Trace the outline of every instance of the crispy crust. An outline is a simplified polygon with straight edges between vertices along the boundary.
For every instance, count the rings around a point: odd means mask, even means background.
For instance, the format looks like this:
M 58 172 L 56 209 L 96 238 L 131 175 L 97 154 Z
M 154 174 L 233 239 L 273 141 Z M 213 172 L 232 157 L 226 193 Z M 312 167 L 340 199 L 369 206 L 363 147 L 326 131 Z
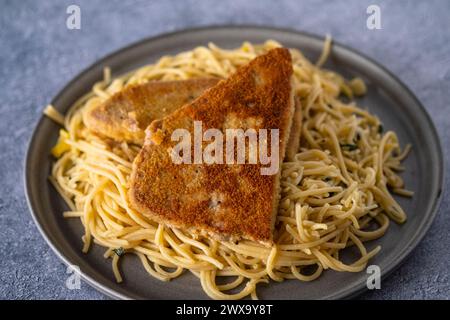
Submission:
M 204 131 L 209 128 L 217 128 L 223 131 L 229 128 L 279 129 L 279 158 L 281 163 L 284 157 L 294 110 L 294 103 L 291 79 L 293 71 L 291 59 L 288 49 L 278 48 L 256 58 L 247 65 L 242 67 L 228 79 L 222 81 L 191 103 L 181 108 L 159 121 L 155 121 L 149 126 L 144 146 L 134 162 L 128 196 L 133 208 L 155 220 L 169 225 L 188 229 L 222 239 L 248 239 L 268 245 L 272 244 L 272 233 L 279 197 L 279 173 L 274 175 L 261 175 L 262 164 L 175 164 L 170 157 L 170 151 L 178 142 L 171 141 L 171 136 L 174 130 L 183 128 L 193 133 L 193 121 L 202 121 Z
M 207 89 L 215 85 L 220 80 L 215 78 L 199 78 L 193 79 L 176 81 L 148 82 L 143 84 L 133 85 L 127 87 L 114 95 L 103 103 L 86 111 L 83 115 L 83 119 L 86 126 L 91 130 L 103 136 L 119 141 L 126 141 L 140 145 L 144 143 L 145 130 L 150 123 L 154 120 L 163 118 L 182 106 L 192 101 L 199 96 Z
M 286 159 L 289 161 L 293 161 L 294 157 L 299 150 L 300 140 L 301 136 L 302 122 L 302 112 L 300 99 L 295 96 L 295 109 L 290 133 L 286 151 Z

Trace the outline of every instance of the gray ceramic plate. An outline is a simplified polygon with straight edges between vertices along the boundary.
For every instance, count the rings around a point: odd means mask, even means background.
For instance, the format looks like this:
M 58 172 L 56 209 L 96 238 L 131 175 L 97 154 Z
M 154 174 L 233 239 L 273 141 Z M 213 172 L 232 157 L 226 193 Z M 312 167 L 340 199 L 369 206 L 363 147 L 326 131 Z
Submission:
M 370 262 L 380 266 L 383 277 L 393 271 L 417 245 L 431 224 L 435 214 L 441 193 L 443 166 L 442 154 L 437 133 L 430 118 L 418 100 L 397 78 L 375 62 L 351 49 L 335 43 L 327 67 L 340 72 L 347 76 L 361 76 L 368 84 L 368 94 L 358 102 L 381 118 L 386 129 L 393 129 L 398 133 L 401 144 L 412 143 L 413 149 L 405 164 L 408 169 L 403 175 L 408 188 L 415 191 L 414 199 L 399 199 L 408 215 L 408 222 L 401 227 L 393 223 L 384 238 L 368 243 L 369 248 L 379 244 L 383 250 Z M 114 279 L 110 262 L 102 257 L 104 250 L 95 245 L 87 255 L 81 252 L 82 243 L 80 237 L 83 231 L 80 223 L 77 219 L 64 220 L 61 213 L 66 209 L 62 200 L 47 181 L 52 161 L 49 153 L 57 138 L 59 126 L 43 116 L 37 125 L 30 143 L 25 165 L 25 183 L 29 206 L 35 221 L 46 241 L 65 263 L 79 266 L 84 279 L 94 287 L 114 298 L 161 299 L 207 299 L 198 280 L 188 272 L 168 284 L 149 277 L 133 254 L 126 256 L 121 262 L 124 278 L 123 284 L 117 284 Z M 110 66 L 116 75 L 155 61 L 163 55 L 174 54 L 212 41 L 221 46 L 232 48 L 246 40 L 258 44 L 268 39 L 275 39 L 288 47 L 298 48 L 313 60 L 319 56 L 323 43 L 322 38 L 294 31 L 256 27 L 213 27 L 177 32 L 141 41 L 112 54 L 94 64 L 69 83 L 54 99 L 51 104 L 64 113 L 75 100 L 90 89 L 94 83 L 102 78 L 103 67 Z M 342 273 L 327 271 L 316 281 L 308 283 L 289 281 L 259 285 L 258 293 L 261 299 L 330 299 L 351 297 L 365 290 L 367 273 Z

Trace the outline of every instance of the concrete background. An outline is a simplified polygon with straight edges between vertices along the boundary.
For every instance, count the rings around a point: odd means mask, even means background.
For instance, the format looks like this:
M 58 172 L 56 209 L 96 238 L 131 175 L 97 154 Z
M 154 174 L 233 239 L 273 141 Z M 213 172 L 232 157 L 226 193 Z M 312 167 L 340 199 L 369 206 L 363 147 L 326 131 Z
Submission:
M 399 76 L 416 94 L 431 115 L 439 132 L 446 157 L 450 152 L 450 98 L 450 1 L 382 1 L 376 0 L 324 1 L 127 1 L 0 1 L 0 241 L 0 299 L 103 299 L 107 298 L 84 282 L 79 290 L 68 290 L 64 285 L 66 278 L 65 268 L 43 240 L 32 220 L 26 205 L 22 182 L 22 164 L 30 134 L 44 107 L 63 86 L 83 69 L 104 55 L 142 38 L 189 27 L 216 24 L 254 24 L 287 27 L 323 35 L 329 33 L 338 41 L 354 48 L 375 59 Z M 382 290 L 363 294 L 360 299 L 450 299 L 450 255 L 449 176 L 447 174 L 442 202 L 438 215 L 426 237 L 402 267 L 382 283 Z M 366 9 L 372 3 L 381 7 L 382 30 L 369 30 L 366 26 Z M 81 30 L 67 30 L 66 25 L 66 7 L 75 3 L 81 7 Z

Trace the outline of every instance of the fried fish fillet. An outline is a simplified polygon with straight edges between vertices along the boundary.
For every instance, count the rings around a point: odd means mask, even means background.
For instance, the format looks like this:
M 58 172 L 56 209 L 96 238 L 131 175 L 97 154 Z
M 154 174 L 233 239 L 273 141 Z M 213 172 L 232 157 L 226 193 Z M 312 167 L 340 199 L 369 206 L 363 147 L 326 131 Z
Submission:
M 256 58 L 225 80 L 221 81 L 195 100 L 160 120 L 156 120 L 147 128 L 145 143 L 133 164 L 128 194 L 131 207 L 156 221 L 170 226 L 179 227 L 216 238 L 232 240 L 247 239 L 269 245 L 273 242 L 272 234 L 279 200 L 280 170 L 274 175 L 262 175 L 260 169 L 264 166 L 259 162 L 255 164 L 175 164 L 170 153 L 178 142 L 172 141 L 172 133 L 178 129 L 185 129 L 191 134 L 194 130 L 194 121 L 202 121 L 203 130 L 210 128 L 220 129 L 222 133 L 230 128 L 279 129 L 278 151 L 280 164 L 285 155 L 294 112 L 294 96 L 292 86 L 292 63 L 289 51 L 284 48 L 278 48 Z M 269 154 L 272 149 L 268 143 Z
M 88 110 L 83 115 L 83 119 L 86 126 L 91 130 L 103 136 L 119 141 L 126 141 L 140 145 L 144 143 L 145 129 L 153 120 L 160 119 L 182 106 L 192 101 L 200 95 L 207 89 L 215 85 L 220 80 L 215 78 L 200 78 L 196 79 L 173 81 L 156 81 L 127 87 L 114 95 L 103 103 Z

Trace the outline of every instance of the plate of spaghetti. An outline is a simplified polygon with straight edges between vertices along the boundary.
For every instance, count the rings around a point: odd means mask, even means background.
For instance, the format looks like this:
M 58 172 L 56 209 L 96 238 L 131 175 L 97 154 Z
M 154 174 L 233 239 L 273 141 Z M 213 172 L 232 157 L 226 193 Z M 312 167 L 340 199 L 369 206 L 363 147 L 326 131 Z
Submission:
M 66 264 L 79 266 L 82 277 L 91 285 L 112 297 L 122 299 L 334 299 L 354 296 L 367 289 L 368 266 L 376 266 L 383 277 L 391 273 L 420 242 L 433 220 L 441 194 L 443 163 L 439 139 L 431 119 L 415 96 L 393 75 L 374 61 L 351 49 L 336 43 L 328 36 L 323 38 L 299 32 L 272 28 L 227 26 L 186 30 L 144 40 L 109 55 L 88 68 L 63 88 L 45 109 L 31 140 L 25 162 L 25 184 L 30 210 L 37 225 L 49 245 Z M 170 83 L 208 78 L 220 79 L 221 83 L 253 61 L 279 47 L 287 48 L 292 61 L 292 90 L 302 115 L 298 146 L 292 156 L 284 159 L 279 168 L 279 193 L 270 241 L 264 243 L 247 238 L 220 238 L 152 218 L 136 207 L 129 197 L 137 157 L 147 145 L 140 143 L 143 136 L 135 135 L 136 140 L 121 137 L 113 139 L 92 129 L 86 115 L 92 110 L 104 106 L 130 88 L 142 88 L 148 84 Z M 134 128 L 135 112 L 129 111 L 119 130 Z M 255 200 L 262 199 L 271 195 L 257 194 Z M 218 206 L 220 198 L 208 206 Z M 118 129 L 109 123 L 108 131 Z M 172 197 L 171 190 L 162 191 Z

